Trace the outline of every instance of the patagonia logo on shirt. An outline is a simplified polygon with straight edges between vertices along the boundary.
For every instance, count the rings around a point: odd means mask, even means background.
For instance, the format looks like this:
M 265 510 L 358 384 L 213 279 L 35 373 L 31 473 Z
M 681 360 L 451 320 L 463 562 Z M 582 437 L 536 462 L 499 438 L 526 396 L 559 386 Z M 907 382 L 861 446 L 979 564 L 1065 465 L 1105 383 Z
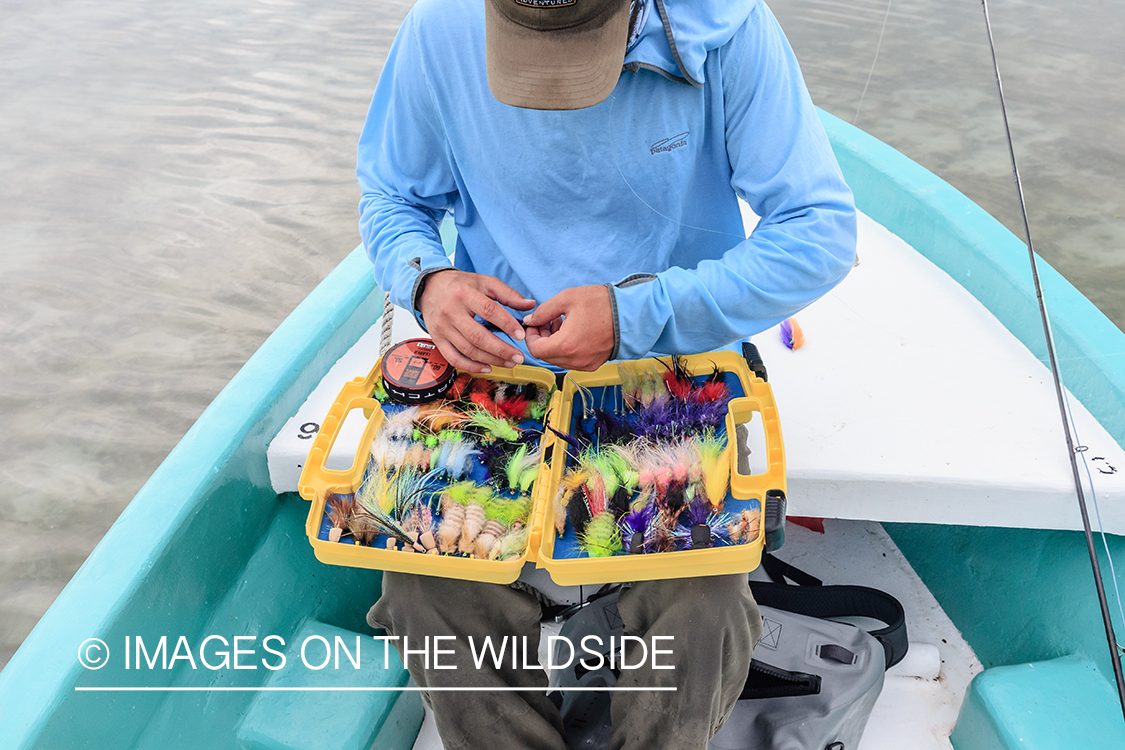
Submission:
M 663 152 L 669 152 L 687 145 L 687 139 L 690 132 L 685 132 L 653 143 L 650 147 L 650 154 L 653 155 Z

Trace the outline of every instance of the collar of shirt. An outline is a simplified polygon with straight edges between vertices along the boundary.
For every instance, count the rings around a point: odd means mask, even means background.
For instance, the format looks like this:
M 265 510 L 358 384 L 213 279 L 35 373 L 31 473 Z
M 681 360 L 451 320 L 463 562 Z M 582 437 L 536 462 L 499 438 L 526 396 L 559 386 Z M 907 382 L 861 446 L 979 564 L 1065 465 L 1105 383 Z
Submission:
M 647 20 L 648 15 L 651 9 L 652 0 L 632 0 L 631 4 L 629 33 L 627 47 L 627 51 L 633 48 L 640 38 L 643 29 Z

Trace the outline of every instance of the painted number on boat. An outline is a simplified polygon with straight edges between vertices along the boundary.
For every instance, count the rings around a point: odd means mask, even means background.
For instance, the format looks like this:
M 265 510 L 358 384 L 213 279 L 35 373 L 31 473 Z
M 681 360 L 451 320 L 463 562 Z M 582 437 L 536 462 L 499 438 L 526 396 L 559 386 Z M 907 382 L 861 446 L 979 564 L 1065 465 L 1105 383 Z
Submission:
M 297 437 L 300 439 L 311 439 L 319 430 L 319 424 L 314 422 L 306 422 L 300 426 Z

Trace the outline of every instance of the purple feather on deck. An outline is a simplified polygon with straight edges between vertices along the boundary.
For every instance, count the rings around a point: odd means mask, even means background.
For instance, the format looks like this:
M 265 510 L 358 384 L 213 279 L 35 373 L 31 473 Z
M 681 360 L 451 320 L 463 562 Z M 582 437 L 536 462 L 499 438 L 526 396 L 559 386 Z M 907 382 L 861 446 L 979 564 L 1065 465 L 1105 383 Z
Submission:
M 792 326 L 788 318 L 780 323 L 779 332 L 781 340 L 787 348 L 792 349 L 794 344 L 792 333 Z
M 798 349 L 804 345 L 805 341 L 805 337 L 800 325 L 795 318 L 791 317 L 781 323 L 779 327 L 779 334 L 782 341 L 789 349 L 794 350 Z

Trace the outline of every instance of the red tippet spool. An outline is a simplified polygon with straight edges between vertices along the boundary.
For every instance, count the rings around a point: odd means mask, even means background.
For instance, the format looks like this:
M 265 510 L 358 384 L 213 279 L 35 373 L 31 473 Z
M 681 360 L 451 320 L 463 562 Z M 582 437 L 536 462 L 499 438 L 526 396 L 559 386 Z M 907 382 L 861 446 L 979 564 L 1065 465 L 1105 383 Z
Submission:
M 423 403 L 440 398 L 448 392 L 456 376 L 456 370 L 447 362 L 431 339 L 418 338 L 403 341 L 390 348 L 382 357 L 381 370 L 385 389 L 393 402 L 405 404 Z

